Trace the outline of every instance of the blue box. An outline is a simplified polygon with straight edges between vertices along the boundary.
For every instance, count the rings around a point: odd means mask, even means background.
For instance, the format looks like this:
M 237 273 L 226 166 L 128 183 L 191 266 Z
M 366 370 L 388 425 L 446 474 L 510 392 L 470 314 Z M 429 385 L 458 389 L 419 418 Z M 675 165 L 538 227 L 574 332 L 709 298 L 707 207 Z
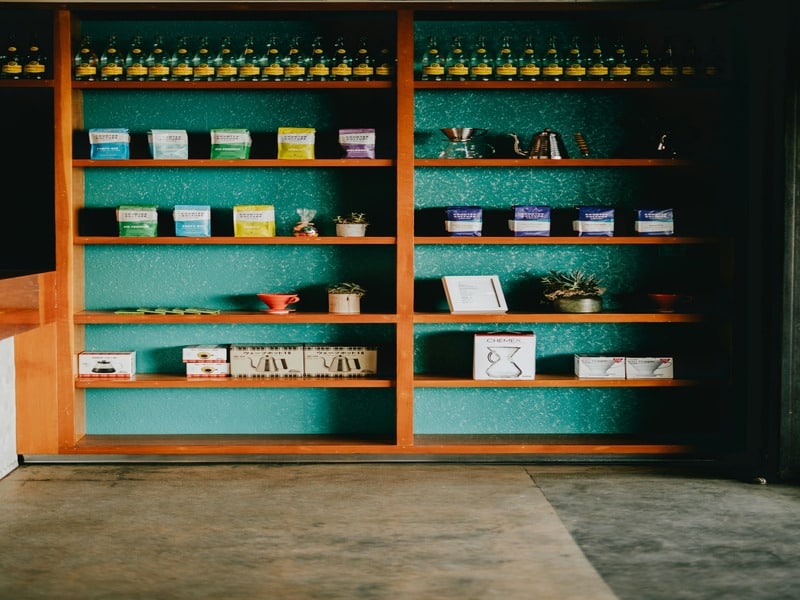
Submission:
M 634 227 L 636 234 L 643 236 L 665 236 L 674 235 L 674 218 L 673 209 L 637 209 Z
M 210 222 L 210 205 L 176 205 L 173 210 L 173 216 L 175 224 L 175 235 L 179 237 L 209 237 L 211 233 Z
M 118 160 L 130 158 L 130 136 L 128 128 L 93 128 L 89 130 L 90 154 L 90 159 L 95 160 Z
M 512 218 L 508 222 L 509 230 L 516 236 L 549 236 L 551 225 L 551 208 L 547 206 L 525 205 L 513 206 L 513 213 Z
M 445 230 L 452 236 L 482 236 L 482 208 L 478 206 L 450 206 L 445 208 Z
M 614 209 L 609 207 L 599 207 L 581 206 L 577 208 L 577 218 L 573 222 L 573 230 L 580 236 L 604 236 L 608 237 L 614 235 Z

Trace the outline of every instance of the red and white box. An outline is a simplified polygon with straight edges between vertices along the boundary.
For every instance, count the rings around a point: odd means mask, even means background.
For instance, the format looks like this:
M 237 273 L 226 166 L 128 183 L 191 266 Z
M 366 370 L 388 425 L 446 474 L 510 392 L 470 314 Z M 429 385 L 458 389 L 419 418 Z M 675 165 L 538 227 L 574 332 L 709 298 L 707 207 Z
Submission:
M 575 375 L 582 378 L 625 379 L 625 357 L 621 356 L 594 354 L 575 354 L 574 361 Z
M 670 379 L 674 378 L 674 362 L 672 357 L 626 357 L 625 361 L 626 365 L 626 378 L 631 379 Z
M 229 349 L 230 355 L 230 373 L 232 377 L 271 378 L 296 377 L 302 377 L 304 373 L 304 365 L 303 346 L 299 344 L 232 344 Z
M 136 351 L 124 351 L 122 352 L 79 352 L 78 357 L 78 373 L 80 377 L 113 378 L 132 378 L 136 371 Z
M 182 351 L 182 359 L 184 363 L 197 362 L 228 362 L 228 347 L 224 345 L 194 345 L 184 347 Z
M 230 364 L 226 362 L 185 362 L 187 377 L 226 377 L 230 376 Z
M 304 351 L 305 375 L 311 377 L 355 377 L 373 375 L 377 374 L 377 348 L 364 346 L 305 345 Z
M 474 335 L 473 379 L 478 380 L 531 380 L 535 379 L 536 367 L 536 335 L 532 332 L 499 332 L 481 332 Z

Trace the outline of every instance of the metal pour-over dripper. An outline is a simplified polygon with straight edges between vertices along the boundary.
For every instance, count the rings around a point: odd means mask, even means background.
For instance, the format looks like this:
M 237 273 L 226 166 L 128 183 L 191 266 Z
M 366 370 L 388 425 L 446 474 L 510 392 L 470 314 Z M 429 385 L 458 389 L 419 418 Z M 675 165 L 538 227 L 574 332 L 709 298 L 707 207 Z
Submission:
M 449 140 L 449 142 L 441 152 L 438 158 L 452 158 L 456 159 L 471 158 L 482 158 L 493 155 L 495 152 L 494 147 L 487 143 L 474 142 L 473 138 L 487 133 L 488 129 L 480 128 L 453 127 L 440 129 Z

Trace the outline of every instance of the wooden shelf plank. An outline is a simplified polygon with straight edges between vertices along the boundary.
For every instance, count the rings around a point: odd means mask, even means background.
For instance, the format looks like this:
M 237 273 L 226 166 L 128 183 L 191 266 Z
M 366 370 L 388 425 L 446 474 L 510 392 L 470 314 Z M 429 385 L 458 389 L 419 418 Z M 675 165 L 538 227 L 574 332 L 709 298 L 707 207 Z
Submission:
M 334 323 L 338 324 L 369 323 L 384 324 L 397 322 L 397 315 L 390 313 L 336 314 L 325 312 L 309 312 L 295 311 L 285 315 L 270 314 L 265 311 L 224 311 L 218 314 L 117 314 L 112 311 L 82 311 L 74 314 L 74 322 L 78 324 L 151 324 L 155 325 L 174 324 L 217 324 L 221 323 L 236 324 L 312 323 Z
M 361 168 L 390 167 L 394 165 L 394 159 L 314 159 L 302 160 L 276 159 L 213 160 L 209 159 L 186 159 L 166 160 L 144 159 L 108 160 L 73 159 L 72 163 L 73 167 L 90 168 L 239 168 L 297 168 Z
M 418 245 L 547 245 L 701 245 L 716 245 L 721 243 L 720 238 L 705 236 L 558 236 L 453 236 L 440 235 L 442 236 L 418 236 L 414 238 L 414 243 Z
M 548 168 L 637 167 L 682 168 L 700 166 L 697 162 L 679 159 L 637 158 L 584 158 L 562 159 L 535 159 L 521 158 L 517 159 L 489 158 L 461 159 L 415 158 L 414 167 L 448 167 L 452 168 L 475 167 L 493 167 Z
M 148 237 L 94 236 L 76 236 L 73 241 L 77 245 L 90 245 L 94 244 L 105 245 L 392 245 L 396 243 L 396 237 L 390 236 L 343 237 L 333 236 L 303 237 L 285 236 L 263 237 L 244 237 L 224 236 L 202 237 L 180 237 L 170 236 Z
M 224 81 L 72 81 L 71 88 L 84 90 L 99 89 L 105 90 L 114 89 L 131 89 L 140 90 L 145 89 L 164 90 L 169 89 L 192 90 L 212 90 L 216 89 L 239 90 L 264 90 L 275 89 L 299 91 L 311 89 L 316 90 L 334 89 L 338 90 L 357 89 L 389 89 L 394 88 L 394 81 L 375 80 L 373 81 Z
M 509 323 L 697 323 L 713 321 L 713 315 L 698 313 L 674 313 L 624 312 L 604 311 L 597 313 L 528 313 L 511 312 L 503 314 L 454 314 L 438 312 L 432 313 L 414 313 L 414 323 L 496 323 L 500 322 Z
M 394 387 L 394 380 L 382 378 L 360 377 L 319 377 L 265 378 L 225 377 L 187 377 L 183 375 L 161 374 L 137 374 L 131 378 L 109 377 L 78 377 L 75 381 L 75 387 L 81 389 L 135 388 L 150 389 L 185 388 L 389 388 Z
M 579 378 L 573 375 L 549 374 L 537 374 L 535 380 L 475 380 L 470 378 L 429 375 L 416 375 L 414 379 L 414 387 L 419 388 L 455 388 L 467 387 L 472 388 L 525 387 L 590 388 L 640 388 L 644 387 L 661 388 L 712 386 L 720 385 L 720 381 L 716 379 L 623 379 Z

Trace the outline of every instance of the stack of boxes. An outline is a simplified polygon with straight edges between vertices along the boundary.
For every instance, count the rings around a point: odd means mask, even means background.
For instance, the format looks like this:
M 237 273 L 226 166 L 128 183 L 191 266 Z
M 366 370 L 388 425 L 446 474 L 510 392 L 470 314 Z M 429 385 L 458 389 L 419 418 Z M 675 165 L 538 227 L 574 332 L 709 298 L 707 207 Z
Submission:
M 226 377 L 230 375 L 230 364 L 228 361 L 228 350 L 226 346 L 218 345 L 196 345 L 183 347 L 182 356 L 186 369 L 186 373 L 187 377 Z

